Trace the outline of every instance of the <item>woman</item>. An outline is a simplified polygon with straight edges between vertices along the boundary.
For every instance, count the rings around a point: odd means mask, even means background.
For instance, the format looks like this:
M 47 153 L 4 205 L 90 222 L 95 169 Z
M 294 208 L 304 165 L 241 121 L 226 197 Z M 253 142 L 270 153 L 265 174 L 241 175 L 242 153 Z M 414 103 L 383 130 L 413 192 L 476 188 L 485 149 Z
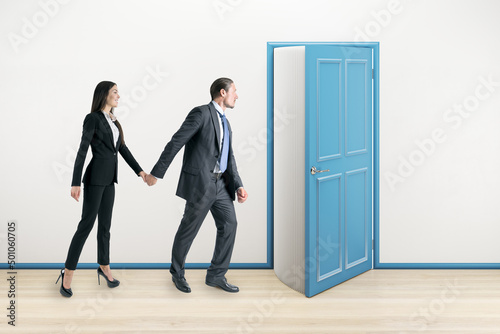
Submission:
M 62 277 L 60 292 L 64 297 L 72 297 L 71 282 L 83 247 L 98 215 L 98 230 L 97 234 L 98 246 L 98 260 L 99 266 L 97 272 L 99 281 L 101 275 L 107 281 L 108 287 L 113 288 L 119 286 L 119 281 L 113 277 L 109 265 L 109 251 L 110 229 L 115 190 L 114 185 L 117 181 L 117 153 L 119 152 L 131 168 L 145 181 L 146 174 L 138 164 L 125 144 L 123 130 L 113 113 L 113 108 L 116 108 L 120 97 L 115 82 L 103 81 L 98 84 L 94 92 L 91 111 L 84 120 L 82 137 L 75 163 L 71 191 L 71 196 L 79 202 L 82 171 L 89 145 L 91 146 L 93 156 L 83 177 L 84 190 L 83 209 L 81 220 L 71 242 L 64 268 L 56 282 Z

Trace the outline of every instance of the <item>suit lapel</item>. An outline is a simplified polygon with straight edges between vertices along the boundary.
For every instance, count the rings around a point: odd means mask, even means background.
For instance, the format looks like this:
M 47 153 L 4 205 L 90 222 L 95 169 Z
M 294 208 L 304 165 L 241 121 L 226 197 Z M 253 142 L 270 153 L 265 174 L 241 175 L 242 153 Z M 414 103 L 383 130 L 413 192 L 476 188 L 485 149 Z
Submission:
M 212 120 L 216 134 L 216 145 L 219 152 L 220 152 L 220 144 L 219 146 L 221 135 L 220 130 L 219 119 L 220 117 L 217 111 L 211 102 L 208 105 L 210 112 Z
M 114 144 L 116 145 L 112 145 L 115 147 L 115 151 L 118 152 L 120 150 L 121 142 L 121 134 L 119 134 L 117 143 Z
M 102 112 L 103 111 L 99 111 L 100 119 L 102 124 L 106 130 L 107 134 L 108 134 L 108 138 L 114 151 L 116 151 L 116 143 L 113 143 L 114 139 L 113 138 L 113 134 L 108 122 L 105 116 Z

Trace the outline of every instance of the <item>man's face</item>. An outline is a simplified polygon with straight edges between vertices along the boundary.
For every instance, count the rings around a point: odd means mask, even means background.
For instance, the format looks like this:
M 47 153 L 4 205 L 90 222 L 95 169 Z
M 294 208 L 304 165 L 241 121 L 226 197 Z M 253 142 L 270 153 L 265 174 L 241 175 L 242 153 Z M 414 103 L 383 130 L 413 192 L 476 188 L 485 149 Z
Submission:
M 236 89 L 234 83 L 232 83 L 228 91 L 222 91 L 226 93 L 225 94 L 223 97 L 223 102 L 226 108 L 234 108 L 236 100 L 238 99 L 238 94 L 237 96 Z

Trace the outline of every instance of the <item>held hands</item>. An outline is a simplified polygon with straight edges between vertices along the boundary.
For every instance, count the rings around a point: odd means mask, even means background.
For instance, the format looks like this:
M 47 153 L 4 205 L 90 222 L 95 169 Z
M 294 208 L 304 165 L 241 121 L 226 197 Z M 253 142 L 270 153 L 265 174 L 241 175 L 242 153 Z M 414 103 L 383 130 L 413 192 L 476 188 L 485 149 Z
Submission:
M 78 203 L 79 199 L 81 190 L 81 187 L 79 186 L 72 186 L 71 189 L 71 197 L 73 197 Z
M 153 175 L 149 174 L 147 174 L 143 171 L 142 170 L 139 174 L 143 180 L 144 182 L 148 184 L 148 186 L 151 186 L 156 184 L 157 180 Z
M 156 184 L 157 180 L 153 175 L 149 174 L 145 177 L 145 182 L 149 185 L 147 186 L 152 186 Z
M 237 193 L 238 202 L 240 203 L 244 203 L 247 199 L 248 198 L 248 194 L 243 187 L 239 187 L 241 188 L 238 188 Z

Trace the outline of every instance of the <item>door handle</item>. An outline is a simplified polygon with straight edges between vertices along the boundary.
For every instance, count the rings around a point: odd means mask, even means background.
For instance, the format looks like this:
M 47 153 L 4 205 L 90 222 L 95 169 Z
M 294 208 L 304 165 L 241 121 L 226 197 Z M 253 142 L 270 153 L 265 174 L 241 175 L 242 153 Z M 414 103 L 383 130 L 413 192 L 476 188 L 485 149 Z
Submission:
M 318 170 L 314 165 L 311 169 L 311 171 L 310 171 L 312 175 L 315 175 L 317 173 L 329 172 L 331 170 L 327 169 L 323 170 Z

